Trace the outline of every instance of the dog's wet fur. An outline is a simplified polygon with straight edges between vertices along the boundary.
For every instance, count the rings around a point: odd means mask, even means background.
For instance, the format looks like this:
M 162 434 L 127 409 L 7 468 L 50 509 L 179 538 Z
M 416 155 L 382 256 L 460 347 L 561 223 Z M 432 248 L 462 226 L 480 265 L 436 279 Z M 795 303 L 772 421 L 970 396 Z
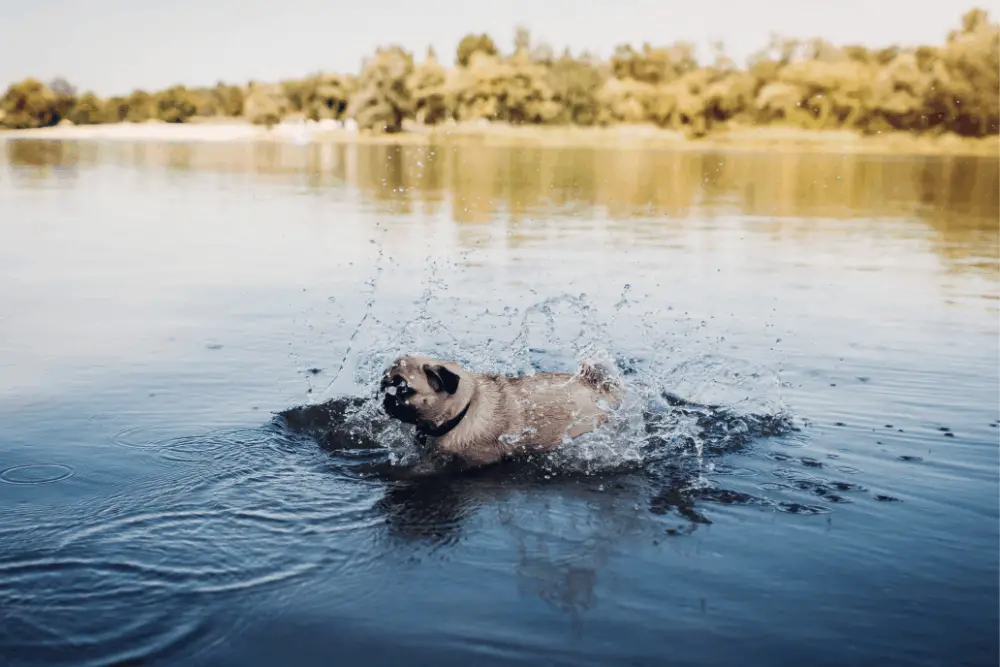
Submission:
M 585 362 L 575 373 L 546 372 L 520 376 L 470 372 L 458 364 L 422 356 L 411 355 L 398 358 L 385 372 L 380 384 L 383 408 L 389 416 L 404 423 L 415 424 L 419 443 L 432 455 L 457 460 L 468 467 L 488 465 L 509 457 L 551 451 L 567 440 L 594 430 L 607 422 L 610 410 L 620 402 L 622 387 L 609 369 Z

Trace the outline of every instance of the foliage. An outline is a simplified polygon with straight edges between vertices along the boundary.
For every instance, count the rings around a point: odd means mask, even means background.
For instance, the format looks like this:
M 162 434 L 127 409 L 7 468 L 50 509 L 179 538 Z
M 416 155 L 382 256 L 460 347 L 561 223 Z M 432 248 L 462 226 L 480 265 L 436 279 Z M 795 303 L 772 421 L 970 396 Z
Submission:
M 78 98 L 73 108 L 67 117 L 71 122 L 77 125 L 82 125 L 97 124 L 108 122 L 106 115 L 105 104 L 93 92 L 87 92 Z
M 60 113 L 59 97 L 44 84 L 37 80 L 29 78 L 10 86 L 0 101 L 1 123 L 6 127 L 14 129 L 28 129 L 56 125 L 61 119 Z
M 126 121 L 129 109 L 129 97 L 116 96 L 108 99 L 104 104 L 100 116 L 105 123 L 114 123 Z
M 245 92 L 241 87 L 220 82 L 211 90 L 211 97 L 215 104 L 216 110 L 216 114 L 227 117 L 237 117 L 242 115 L 244 111 L 245 96 Z
M 546 80 L 554 102 L 559 105 L 558 122 L 585 126 L 596 124 L 600 115 L 598 93 L 604 85 L 608 75 L 606 68 L 586 59 L 575 59 L 567 49 L 560 58 L 552 61 L 547 71 Z M 540 59 L 537 53 L 532 56 L 536 62 Z
M 494 56 L 498 54 L 496 46 L 492 39 L 484 33 L 479 35 L 471 34 L 465 36 L 460 42 L 457 48 L 456 55 L 456 64 L 461 67 L 467 67 L 474 53 L 481 53 L 488 56 Z
M 449 71 L 438 62 L 433 49 L 429 49 L 424 61 L 409 74 L 406 81 L 406 87 L 411 91 L 413 113 L 416 121 L 422 124 L 433 125 L 448 119 L 452 116 L 451 109 L 449 105 L 447 85 Z
M 354 77 L 334 75 L 316 75 L 302 80 L 285 81 L 282 85 L 292 109 L 296 112 L 302 113 L 311 120 L 332 119 L 343 119 L 349 102 L 356 88 L 356 82 Z
M 692 44 L 681 43 L 671 47 L 655 48 L 645 43 L 640 51 L 636 51 L 630 44 L 617 47 L 611 61 L 612 72 L 616 78 L 633 80 L 654 85 L 668 83 L 677 79 L 687 73 L 697 69 L 698 65 L 694 57 L 694 48 Z
M 228 85 L 193 90 L 178 86 L 159 92 L 134 91 L 129 95 L 102 100 L 91 92 L 78 96 L 75 87 L 60 77 L 46 85 L 31 78 L 10 86 L 0 102 L 0 125 L 11 128 L 33 128 L 56 124 L 65 119 L 81 124 L 152 120 L 183 123 L 193 117 L 238 116 L 270 127 L 292 113 L 311 120 L 353 118 L 361 128 L 379 132 L 399 132 L 406 120 L 429 126 L 452 120 L 525 124 L 593 124 L 652 123 L 697 137 L 732 124 L 780 124 L 813 129 L 840 128 L 869 133 L 899 131 L 983 137 L 1000 134 L 1000 26 L 981 9 L 968 11 L 942 45 L 869 49 L 858 45 L 838 46 L 822 41 L 775 38 L 740 69 L 716 43 L 711 65 L 699 65 L 690 44 L 618 46 L 608 62 L 566 51 L 557 57 L 549 45 L 533 43 L 527 27 L 516 28 L 511 55 L 503 55 L 487 34 L 467 34 L 457 46 L 455 68 L 442 65 L 432 51 L 416 66 L 411 55 L 399 47 L 381 48 L 363 64 L 361 75 L 319 74 L 275 84 Z
M 962 29 L 949 35 L 946 45 L 930 55 L 924 62 L 927 71 L 924 113 L 949 130 L 960 134 L 980 136 L 998 134 L 1000 127 L 1000 25 L 990 22 L 986 11 L 975 9 L 964 15 Z
M 561 109 L 548 85 L 546 68 L 531 61 L 524 52 L 520 52 L 507 61 L 482 53 L 474 53 L 468 68 L 459 68 L 449 83 L 449 105 L 453 110 L 457 120 L 486 120 L 507 122 L 513 124 L 554 122 L 558 119 Z
M 252 84 L 245 99 L 244 106 L 244 116 L 252 123 L 265 126 L 269 128 L 279 123 L 284 116 L 291 111 L 291 105 L 280 85 Z
M 125 116 L 124 120 L 130 122 L 144 122 L 152 119 L 156 117 L 156 101 L 151 94 L 143 90 L 137 90 L 132 93 L 126 98 L 125 107 Z
M 355 120 L 360 128 L 374 131 L 391 133 L 401 131 L 403 119 L 412 116 L 413 100 L 407 82 L 414 70 L 412 55 L 396 46 L 378 50 L 374 57 L 365 63 L 359 82 L 359 90 L 351 99 L 346 111 L 347 115 Z
M 196 94 L 181 86 L 175 86 L 155 96 L 156 118 L 169 123 L 181 123 L 197 114 L 199 100 Z

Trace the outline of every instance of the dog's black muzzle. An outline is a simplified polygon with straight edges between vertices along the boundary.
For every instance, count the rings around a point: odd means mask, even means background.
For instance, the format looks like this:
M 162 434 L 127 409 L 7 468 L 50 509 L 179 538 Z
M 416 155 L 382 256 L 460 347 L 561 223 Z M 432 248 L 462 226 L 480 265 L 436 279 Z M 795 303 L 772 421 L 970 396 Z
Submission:
M 380 391 L 384 394 L 382 404 L 386 413 L 390 416 L 405 423 L 417 423 L 419 415 L 415 408 L 408 404 L 405 399 L 414 393 L 407 383 L 405 379 L 397 375 L 383 377 L 380 386 Z

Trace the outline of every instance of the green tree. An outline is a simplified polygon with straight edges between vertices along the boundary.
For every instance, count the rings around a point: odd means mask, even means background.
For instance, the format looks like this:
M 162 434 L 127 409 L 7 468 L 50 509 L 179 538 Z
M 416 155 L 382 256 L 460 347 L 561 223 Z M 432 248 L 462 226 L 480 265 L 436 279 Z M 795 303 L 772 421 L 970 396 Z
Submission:
M 57 77 L 48 83 L 48 87 L 56 97 L 56 112 L 60 119 L 66 119 L 71 113 L 77 102 L 77 92 L 75 87 L 62 77 Z
M 668 47 L 653 47 L 645 43 L 640 51 L 629 45 L 621 45 L 617 47 L 611 61 L 611 67 L 615 77 L 621 79 L 629 79 L 653 85 L 668 83 L 697 68 L 698 64 L 694 57 L 694 46 L 687 43 L 681 43 Z
M 195 94 L 182 86 L 175 86 L 155 96 L 156 118 L 169 123 L 182 123 L 197 114 L 198 108 L 197 104 L 198 100 Z
M 553 99 L 560 107 L 559 122 L 576 124 L 584 126 L 596 124 L 600 113 L 599 93 L 607 78 L 607 71 L 594 63 L 584 59 L 575 59 L 567 48 L 560 58 L 553 61 L 547 72 L 547 82 Z
M 289 113 L 291 109 L 290 103 L 284 93 L 282 85 L 251 84 L 244 103 L 244 114 L 251 123 L 271 127 L 280 123 L 283 117 Z
M 55 125 L 61 120 L 58 96 L 44 84 L 37 80 L 29 78 L 11 85 L 0 102 L 0 111 L 4 112 L 0 123 L 9 128 L 16 129 L 29 129 Z
M 156 117 L 156 104 L 153 96 L 143 90 L 136 90 L 130 94 L 126 100 L 126 110 L 124 120 L 131 122 L 142 122 L 147 121 Z
M 324 74 L 318 74 L 304 79 L 283 82 L 282 86 L 289 101 L 291 109 L 304 115 L 308 118 L 314 120 L 343 118 L 351 96 L 355 90 L 357 83 L 353 77 Z
M 407 78 L 406 85 L 410 92 L 415 120 L 419 123 L 431 125 L 439 123 L 453 116 L 452 110 L 449 106 L 447 86 L 448 72 L 438 61 L 433 48 L 429 48 L 425 60 L 412 71 Z
M 950 34 L 945 45 L 938 52 L 938 57 L 929 62 L 924 101 L 924 112 L 930 116 L 929 122 L 961 135 L 976 136 L 994 135 L 1000 132 L 1000 24 L 990 21 L 988 13 L 980 9 L 972 9 L 962 17 L 962 28 Z
M 120 96 L 115 96 L 107 100 L 103 106 L 101 115 L 106 123 L 114 123 L 126 121 L 129 110 L 129 98 Z
M 473 54 L 480 53 L 490 56 L 496 56 L 498 51 L 494 42 L 486 33 L 478 35 L 470 34 L 462 38 L 457 48 L 456 57 L 456 63 L 462 67 L 467 67 Z
M 111 120 L 108 116 L 105 108 L 105 104 L 98 96 L 91 92 L 87 92 L 78 98 L 76 103 L 68 117 L 70 121 L 77 125 L 84 125 L 105 123 Z M 115 122 L 119 119 L 114 118 Z
M 358 93 L 353 96 L 347 109 L 347 115 L 355 120 L 360 128 L 381 132 L 393 133 L 401 131 L 403 120 L 412 116 L 413 103 L 407 81 L 414 69 L 412 56 L 400 47 L 379 48 L 374 56 L 366 61 L 360 80 Z
M 220 115 L 228 117 L 237 117 L 243 114 L 245 98 L 245 91 L 238 86 L 231 85 L 220 82 L 211 90 Z

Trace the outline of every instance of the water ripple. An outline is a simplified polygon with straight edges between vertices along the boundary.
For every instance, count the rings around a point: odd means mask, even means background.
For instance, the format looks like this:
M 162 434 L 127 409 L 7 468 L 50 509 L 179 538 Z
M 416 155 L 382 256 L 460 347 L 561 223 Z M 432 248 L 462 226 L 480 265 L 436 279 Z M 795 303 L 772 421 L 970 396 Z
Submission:
M 61 481 L 71 477 L 74 473 L 74 468 L 61 464 L 26 464 L 7 468 L 0 472 L 0 481 L 10 484 L 27 485 L 43 484 Z
M 58 549 L 59 559 L 17 568 L 9 572 L 18 572 L 26 567 L 30 571 L 43 565 L 58 568 L 66 562 L 134 574 L 139 586 L 160 586 L 191 593 L 208 593 L 251 588 L 298 576 L 322 565 L 344 564 L 350 559 L 334 545 L 304 542 L 291 552 L 275 547 L 278 543 L 303 533 L 294 521 L 266 517 L 242 509 L 193 507 L 113 513 L 78 527 L 63 539 Z M 96 563 L 83 559 L 68 560 L 70 554 L 91 554 L 106 554 L 110 562 Z
M 204 606 L 170 604 L 166 589 L 149 583 L 146 572 L 113 563 L 96 560 L 43 558 L 3 564 L 0 568 L 0 598 L 3 622 L 0 626 L 0 640 L 4 653 L 4 665 L 60 663 L 78 665 L 139 664 L 164 659 L 182 648 L 187 649 L 208 631 Z M 127 615 L 120 614 L 123 608 L 129 609 Z

